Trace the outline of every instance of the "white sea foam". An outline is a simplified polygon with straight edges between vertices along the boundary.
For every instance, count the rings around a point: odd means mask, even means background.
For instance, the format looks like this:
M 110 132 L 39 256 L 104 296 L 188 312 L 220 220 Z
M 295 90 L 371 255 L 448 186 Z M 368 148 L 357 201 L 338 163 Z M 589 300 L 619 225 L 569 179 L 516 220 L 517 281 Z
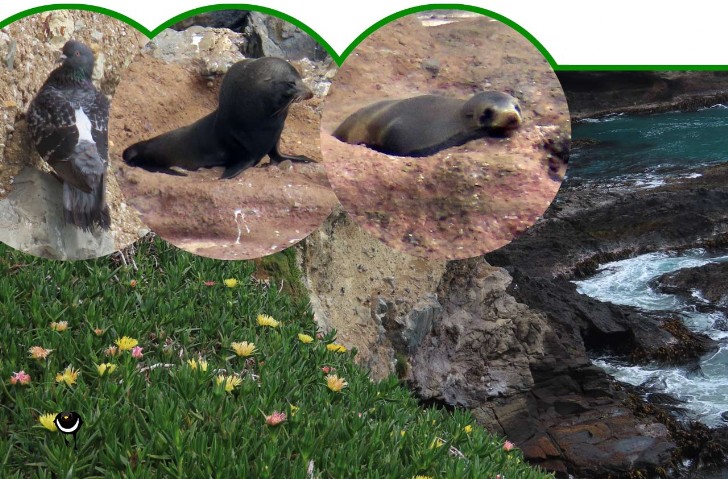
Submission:
M 632 306 L 651 311 L 668 310 L 679 313 L 688 328 L 706 334 L 720 343 L 719 350 L 700 359 L 699 369 L 676 367 L 667 368 L 652 364 L 641 366 L 626 365 L 608 358 L 602 358 L 592 361 L 619 380 L 634 385 L 649 383 L 685 402 L 685 406 L 694 418 L 712 426 L 723 424 L 720 414 L 728 409 L 728 332 L 718 330 L 713 326 L 717 321 L 726 319 L 721 312 L 700 313 L 675 295 L 661 293 L 649 287 L 650 281 L 663 274 L 686 268 L 701 266 L 711 262 L 728 261 L 728 256 L 712 257 L 703 249 L 695 249 L 679 255 L 672 253 L 651 253 L 628 259 L 609 263 L 600 266 L 597 273 L 589 279 L 575 282 L 579 292 L 603 301 Z

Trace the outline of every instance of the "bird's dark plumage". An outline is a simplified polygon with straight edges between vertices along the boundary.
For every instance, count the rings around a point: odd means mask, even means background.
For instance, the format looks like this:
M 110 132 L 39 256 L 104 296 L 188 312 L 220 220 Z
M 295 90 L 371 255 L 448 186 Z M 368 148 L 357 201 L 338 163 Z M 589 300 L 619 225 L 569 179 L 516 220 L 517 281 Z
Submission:
M 38 152 L 49 164 L 63 183 L 63 205 L 65 221 L 89 232 L 94 225 L 107 230 L 110 226 L 110 214 L 105 199 L 105 184 L 108 161 L 108 125 L 109 103 L 106 97 L 95 89 L 91 81 L 94 62 L 93 52 L 84 44 L 71 40 L 63 46 L 62 65 L 52 72 L 31 103 L 28 112 L 28 123 L 31 136 Z

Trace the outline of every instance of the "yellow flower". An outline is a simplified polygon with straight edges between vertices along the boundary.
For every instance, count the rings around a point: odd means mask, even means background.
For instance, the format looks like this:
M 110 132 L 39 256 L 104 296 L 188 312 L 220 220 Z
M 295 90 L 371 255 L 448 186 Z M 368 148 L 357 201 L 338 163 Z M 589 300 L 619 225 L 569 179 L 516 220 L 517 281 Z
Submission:
M 58 413 L 48 413 L 40 416 L 39 419 L 40 424 L 48 430 L 54 432 L 58 430 L 54 422 L 54 420 Z
M 325 347 L 330 351 L 343 353 L 347 351 L 346 347 L 342 345 L 334 343 L 330 343 Z
M 202 372 L 206 372 L 208 368 L 208 364 L 206 360 L 200 357 L 199 360 L 197 360 L 193 358 L 187 360 L 187 362 L 191 369 L 196 370 L 199 368 Z
M 242 342 L 232 342 L 231 347 L 235 352 L 237 356 L 247 357 L 252 355 L 256 351 L 256 347 L 254 343 L 247 342 L 246 340 Z
M 344 388 L 348 386 L 348 383 L 344 379 L 337 376 L 337 375 L 330 374 L 326 376 L 327 386 L 329 389 L 335 392 L 340 392 Z
M 103 376 L 106 374 L 110 374 L 114 372 L 117 367 L 115 364 L 109 363 L 103 363 L 98 365 L 97 364 L 97 369 L 99 376 Z
M 430 446 L 431 449 L 442 447 L 445 443 L 442 439 L 438 438 L 435 438 L 432 442 Z
M 237 387 L 242 383 L 242 378 L 235 376 L 226 376 L 221 374 L 216 377 L 216 384 L 221 385 L 224 381 L 224 390 L 229 393 L 230 393 Z
M 65 331 L 68 327 L 68 322 L 66 321 L 62 321 L 56 322 L 54 321 L 50 323 L 50 325 L 51 329 L 55 331 L 60 332 Z
M 131 350 L 138 345 L 138 340 L 134 339 L 124 335 L 121 339 L 117 339 L 115 342 L 121 352 L 122 351 Z
M 37 359 L 46 359 L 49 354 L 54 350 L 50 349 L 46 349 L 42 347 L 38 346 L 34 346 L 29 349 L 30 357 Z
M 234 278 L 228 278 L 230 279 L 225 279 L 223 282 L 225 286 L 229 288 L 233 288 L 237 286 L 238 284 L 238 280 Z
M 59 383 L 64 382 L 69 386 L 75 384 L 78 377 L 79 371 L 74 369 L 72 366 L 68 366 L 62 373 L 57 373 L 55 380 Z
M 416 477 L 415 475 L 413 479 L 434 479 L 430 476 L 417 475 Z
M 301 407 L 297 406 L 290 404 L 290 413 L 291 417 L 294 417 L 300 408 Z
M 405 430 L 401 430 L 400 433 L 401 437 L 404 437 L 406 433 L 406 431 Z
M 257 318 L 257 321 L 258 325 L 263 326 L 267 326 L 275 328 L 279 326 L 280 322 L 276 320 L 272 317 L 268 315 L 264 314 L 259 314 Z
M 301 342 L 305 343 L 309 343 L 313 342 L 314 338 L 309 335 L 301 333 L 298 334 L 298 338 Z
M 466 434 L 470 434 L 471 433 L 473 429 L 472 425 L 466 425 L 463 429 Z

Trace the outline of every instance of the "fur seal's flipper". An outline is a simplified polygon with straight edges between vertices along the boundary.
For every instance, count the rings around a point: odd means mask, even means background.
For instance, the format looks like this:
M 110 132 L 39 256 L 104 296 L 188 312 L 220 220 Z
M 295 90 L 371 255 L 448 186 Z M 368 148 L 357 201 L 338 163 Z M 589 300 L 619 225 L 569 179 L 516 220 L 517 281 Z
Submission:
M 231 179 L 235 177 L 243 171 L 252 165 L 248 162 L 239 162 L 227 166 L 220 177 L 220 179 Z
M 270 160 L 270 165 L 277 165 L 286 160 L 294 162 L 300 162 L 304 163 L 315 162 L 315 160 L 302 155 L 289 155 L 281 153 L 279 149 L 279 145 L 276 144 L 275 148 L 268 153 Z
M 136 143 L 125 149 L 122 155 L 124 162 L 131 166 L 139 167 L 151 172 L 159 172 L 170 173 L 179 176 L 182 175 L 170 168 L 174 166 L 193 171 L 203 167 L 216 166 L 222 164 L 225 154 L 220 149 L 214 135 L 209 134 L 214 124 L 215 111 L 190 125 L 171 131 L 150 139 Z
M 225 166 L 221 178 L 228 179 L 236 176 L 247 168 L 257 165 L 268 154 L 274 163 L 287 159 L 294 161 L 308 161 L 304 157 L 283 155 L 278 150 L 279 140 L 289 108 L 292 103 L 311 98 L 314 93 L 304 85 L 299 73 L 287 61 L 277 58 L 259 58 L 240 61 L 232 66 L 223 79 L 220 90 L 218 108 L 212 113 L 192 124 L 135 144 L 126 149 L 123 154 L 124 161 L 131 166 L 137 166 L 152 171 L 167 171 L 174 166 L 189 170 L 196 170 L 202 167 Z
M 488 91 L 476 94 L 467 101 L 433 95 L 425 95 L 402 100 L 381 101 L 358 110 L 338 126 L 333 134 L 339 140 L 353 144 L 362 144 L 375 150 L 388 154 L 417 157 L 427 156 L 447 148 L 458 146 L 475 139 L 487 136 L 505 136 L 518 127 L 522 120 L 518 100 L 504 93 Z

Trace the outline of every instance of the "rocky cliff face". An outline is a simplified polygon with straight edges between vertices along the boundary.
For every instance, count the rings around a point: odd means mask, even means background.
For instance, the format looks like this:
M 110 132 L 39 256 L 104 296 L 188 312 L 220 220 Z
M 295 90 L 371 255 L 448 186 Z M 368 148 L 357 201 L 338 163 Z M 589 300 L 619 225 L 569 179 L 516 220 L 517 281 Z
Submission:
M 675 71 L 616 71 L 562 72 L 557 74 L 564 90 L 568 92 L 569 111 L 573 119 L 619 112 L 647 113 L 685 109 L 694 109 L 710 106 L 728 101 L 728 72 L 720 71 L 705 71 L 681 72 Z
M 512 279 L 503 269 L 492 267 L 481 258 L 449 263 L 436 292 L 440 307 L 420 345 L 412 350 L 410 379 L 422 398 L 465 407 L 477 407 L 491 399 L 516 395 L 533 388 L 534 380 L 530 370 L 530 363 L 539 361 L 544 356 L 544 338 L 549 328 L 545 316 L 516 301 L 506 290 Z
M 436 289 L 444 272 L 445 263 L 441 261 L 430 261 L 397 253 L 366 233 L 338 208 L 322 226 L 305 239 L 299 247 L 305 282 L 311 294 L 311 300 L 319 325 L 328 330 L 335 328 L 341 341 L 348 346 L 357 348 L 359 361 L 370 369 L 375 380 L 383 378 L 400 368 L 403 372 L 407 367 L 409 354 L 417 349 L 423 338 L 430 330 L 435 317 L 439 318 L 442 307 L 436 298 Z
M 563 474 L 574 473 L 584 477 L 604 477 L 644 466 L 654 468 L 667 462 L 676 446 L 665 426 L 651 418 L 640 419 L 623 403 L 629 396 L 588 360 L 585 339 L 590 332 L 596 338 L 605 329 L 605 337 L 645 337 L 656 342 L 673 340 L 671 335 L 639 335 L 639 320 L 625 321 L 623 312 L 573 294 L 572 304 L 561 303 L 562 312 L 578 311 L 561 319 L 552 304 L 537 303 L 532 294 L 542 288 L 545 299 L 555 291 L 548 285 L 534 283 L 523 277 L 516 282 L 505 269 L 492 266 L 482 258 L 445 263 L 425 261 L 397 254 L 367 236 L 340 212 L 304 242 L 301 248 L 302 263 L 317 319 L 322 326 L 336 329 L 342 343 L 358 348 L 361 362 L 370 367 L 375 378 L 395 373 L 401 375 L 424 401 L 470 408 L 482 425 L 515 441 L 531 461 Z M 521 288 L 529 290 L 529 307 L 520 296 Z M 592 322 L 590 310 L 601 311 Z M 653 320 L 651 331 L 661 331 Z

